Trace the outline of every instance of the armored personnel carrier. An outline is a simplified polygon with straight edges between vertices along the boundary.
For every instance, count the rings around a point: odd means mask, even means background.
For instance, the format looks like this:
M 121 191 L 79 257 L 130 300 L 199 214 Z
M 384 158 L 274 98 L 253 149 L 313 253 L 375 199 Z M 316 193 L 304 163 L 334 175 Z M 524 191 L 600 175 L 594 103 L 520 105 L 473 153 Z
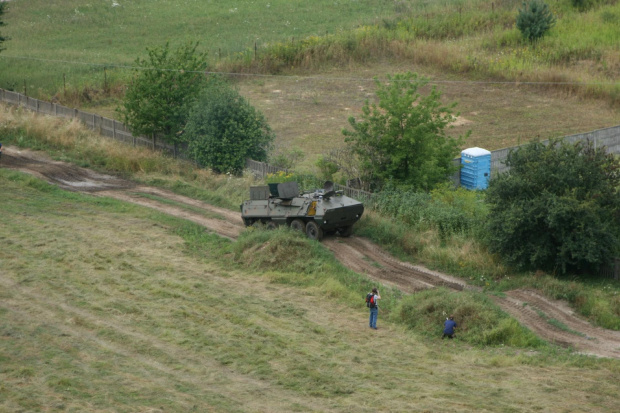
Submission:
M 250 187 L 250 199 L 241 204 L 241 213 L 244 224 L 249 226 L 259 222 L 271 228 L 283 225 L 305 232 L 308 237 L 320 241 L 324 234 L 337 233 L 346 238 L 351 235 L 353 224 L 359 220 L 363 213 L 364 207 L 362 203 L 344 195 L 341 191 L 334 191 L 333 182 L 327 181 L 324 188 L 309 192 L 300 193 L 297 182 L 290 182 Z

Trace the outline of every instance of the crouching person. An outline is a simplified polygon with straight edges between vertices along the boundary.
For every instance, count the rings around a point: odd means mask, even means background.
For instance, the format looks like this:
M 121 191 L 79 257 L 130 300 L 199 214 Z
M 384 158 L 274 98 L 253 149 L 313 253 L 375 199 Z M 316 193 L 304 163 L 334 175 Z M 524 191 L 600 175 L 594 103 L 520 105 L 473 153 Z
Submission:
M 454 329 L 457 327 L 457 323 L 454 320 L 454 316 L 450 315 L 446 320 L 444 324 L 444 329 L 442 337 L 443 340 L 446 336 L 451 339 L 455 337 Z

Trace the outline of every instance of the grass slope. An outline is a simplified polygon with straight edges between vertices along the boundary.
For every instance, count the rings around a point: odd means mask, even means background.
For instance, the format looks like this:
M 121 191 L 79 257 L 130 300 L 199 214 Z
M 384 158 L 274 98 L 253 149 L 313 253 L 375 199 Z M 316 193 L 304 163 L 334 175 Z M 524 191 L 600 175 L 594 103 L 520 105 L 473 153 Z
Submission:
M 351 411 L 474 411 L 533 412 L 538 411 L 611 412 L 617 409 L 618 361 L 572 356 L 563 351 L 524 352 L 505 348 L 475 348 L 458 341 L 422 338 L 380 318 L 380 330 L 369 335 L 365 307 L 353 309 L 319 293 L 310 279 L 302 286 L 277 280 L 293 280 L 296 274 L 258 273 L 227 265 L 211 256 L 230 247 L 230 242 L 206 233 L 190 224 L 138 207 L 115 201 L 61 191 L 31 177 L 0 169 L 0 207 L 3 217 L 0 238 L 0 411 L 228 411 L 232 412 Z
M 522 288 L 535 288 L 551 298 L 567 300 L 577 312 L 596 325 L 617 330 L 620 325 L 620 299 L 618 284 L 612 280 L 587 277 L 561 279 L 538 273 L 521 274 L 510 271 L 497 257 L 490 254 L 471 230 L 482 226 L 477 220 L 484 215 L 484 205 L 480 205 L 478 196 L 468 191 L 445 190 L 433 192 L 432 198 L 440 203 L 424 204 L 419 195 L 403 203 L 409 206 L 394 215 L 383 208 L 388 205 L 402 205 L 401 201 L 392 202 L 389 197 L 376 205 L 376 212 L 369 208 L 356 226 L 356 233 L 369 238 L 405 261 L 420 263 L 443 272 L 463 277 L 469 283 L 482 287 L 488 291 L 505 291 Z M 57 159 L 106 172 L 123 175 L 152 186 L 165 188 L 180 194 L 235 211 L 247 196 L 249 186 L 254 183 L 252 176 L 230 179 L 225 175 L 218 175 L 166 157 L 143 148 L 133 148 L 115 143 L 86 130 L 79 122 L 62 120 L 36 115 L 26 111 L 0 106 L 0 133 L 5 144 L 46 151 Z M 328 279 L 338 278 L 338 284 L 330 288 L 337 296 L 343 288 L 355 296 L 348 303 L 357 305 L 358 296 L 371 287 L 333 265 L 325 267 L 325 257 L 309 246 L 283 236 L 276 241 L 259 235 L 244 237 L 234 250 L 235 260 L 246 261 L 246 269 L 266 268 L 294 270 L 296 275 L 288 280 L 304 286 L 301 274 L 329 275 Z M 485 320 L 484 326 L 477 334 L 469 335 L 468 342 L 479 344 L 499 344 L 508 342 L 531 342 L 530 338 L 515 329 L 492 307 L 484 306 L 480 320 Z M 426 317 L 425 305 L 401 309 L 384 300 L 383 310 L 401 312 L 405 325 Z M 443 293 L 436 304 L 443 300 L 439 308 L 455 310 L 453 299 Z M 426 321 L 422 330 L 431 335 L 435 334 L 440 317 L 432 321 Z M 466 309 L 479 298 L 469 294 L 461 306 Z M 437 222 L 449 222 L 443 236 L 437 227 Z M 264 243 L 269 243 L 269 249 L 262 248 Z M 489 340 L 489 332 L 496 338 Z M 305 256 L 304 260 L 292 259 Z M 415 328 L 421 332 L 419 323 Z M 253 254 L 256 249 L 262 254 Z

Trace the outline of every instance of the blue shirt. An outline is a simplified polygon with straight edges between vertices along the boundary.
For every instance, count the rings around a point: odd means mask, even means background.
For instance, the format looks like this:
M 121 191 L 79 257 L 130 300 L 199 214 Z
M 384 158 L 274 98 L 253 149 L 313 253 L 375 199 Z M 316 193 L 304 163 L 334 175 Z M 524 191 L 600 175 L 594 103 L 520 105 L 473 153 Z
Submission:
M 454 327 L 458 326 L 456 325 L 458 324 L 454 321 L 449 319 L 447 320 L 446 320 L 444 324 L 445 326 L 444 330 L 444 334 L 450 335 L 454 334 Z

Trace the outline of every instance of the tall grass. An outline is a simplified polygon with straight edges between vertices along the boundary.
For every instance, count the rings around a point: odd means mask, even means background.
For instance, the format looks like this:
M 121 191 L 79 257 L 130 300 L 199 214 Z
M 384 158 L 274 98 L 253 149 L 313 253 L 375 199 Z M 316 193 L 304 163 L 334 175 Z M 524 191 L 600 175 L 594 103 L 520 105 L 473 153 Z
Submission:
M 450 292 L 441 288 L 431 290 L 427 290 L 406 298 L 401 302 L 397 311 L 397 317 L 409 327 L 432 337 L 438 337 L 442 335 L 444 322 L 451 314 L 459 322 L 456 331 L 456 336 L 464 336 L 469 343 L 480 345 L 507 345 L 517 347 L 541 347 L 545 344 L 531 332 L 525 329 L 516 322 L 494 307 L 484 294 L 469 292 Z

